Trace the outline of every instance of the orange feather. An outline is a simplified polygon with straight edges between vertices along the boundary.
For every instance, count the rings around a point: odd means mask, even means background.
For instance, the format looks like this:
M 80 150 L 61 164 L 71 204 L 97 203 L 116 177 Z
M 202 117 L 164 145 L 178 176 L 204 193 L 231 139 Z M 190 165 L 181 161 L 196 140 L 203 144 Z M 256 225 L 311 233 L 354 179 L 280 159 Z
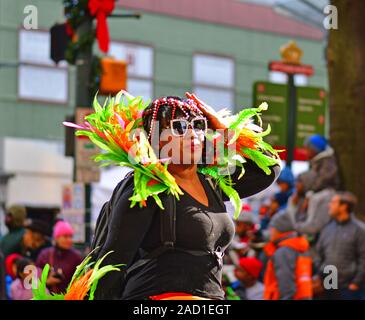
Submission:
M 83 300 L 87 294 L 90 288 L 90 286 L 89 279 L 93 271 L 91 268 L 90 270 L 78 279 L 74 281 L 74 282 L 71 286 L 68 292 L 65 296 L 65 300 Z

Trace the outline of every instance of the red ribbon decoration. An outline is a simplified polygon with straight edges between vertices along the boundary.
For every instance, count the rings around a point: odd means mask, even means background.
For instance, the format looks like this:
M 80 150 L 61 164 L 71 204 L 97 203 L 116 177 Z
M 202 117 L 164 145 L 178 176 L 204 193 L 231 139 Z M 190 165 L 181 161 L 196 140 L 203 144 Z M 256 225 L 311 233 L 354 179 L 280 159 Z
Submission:
M 65 24 L 66 32 L 66 33 L 71 39 L 75 34 L 75 32 L 72 27 L 69 20 L 67 20 Z
M 115 4 L 115 0 L 89 0 L 88 5 L 89 10 L 91 15 L 96 17 L 97 24 L 96 27 L 96 36 L 100 50 L 106 53 L 108 52 L 110 39 L 109 34 L 107 22 L 107 17 L 114 9 Z

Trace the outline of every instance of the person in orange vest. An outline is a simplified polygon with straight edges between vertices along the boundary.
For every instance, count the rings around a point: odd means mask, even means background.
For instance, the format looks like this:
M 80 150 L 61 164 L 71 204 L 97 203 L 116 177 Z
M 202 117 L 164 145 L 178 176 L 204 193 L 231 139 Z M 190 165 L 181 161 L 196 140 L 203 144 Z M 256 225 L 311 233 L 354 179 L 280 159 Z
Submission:
M 309 244 L 305 237 L 300 235 L 294 230 L 292 218 L 287 213 L 279 213 L 274 216 L 269 225 L 270 235 L 270 242 L 265 246 L 264 251 L 267 255 L 268 259 L 264 276 L 264 300 L 291 300 L 312 299 L 313 294 L 312 285 L 312 260 L 308 253 L 309 248 Z

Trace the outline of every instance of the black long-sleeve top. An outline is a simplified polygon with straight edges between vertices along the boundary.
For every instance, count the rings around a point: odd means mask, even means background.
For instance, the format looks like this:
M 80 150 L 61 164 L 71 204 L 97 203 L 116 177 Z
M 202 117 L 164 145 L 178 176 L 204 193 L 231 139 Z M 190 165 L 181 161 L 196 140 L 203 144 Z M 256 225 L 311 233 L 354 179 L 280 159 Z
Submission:
M 130 181 L 114 208 L 107 238 L 99 256 L 113 250 L 114 252 L 107 257 L 103 264 L 127 264 L 123 267 L 121 272 L 111 272 L 100 280 L 95 296 L 96 299 L 147 299 L 151 296 L 168 292 L 183 292 L 214 299 L 224 299 L 224 293 L 221 286 L 221 269 L 214 257 L 210 256 L 198 256 L 179 251 L 168 251 L 149 263 L 125 276 L 126 267 L 131 265 L 138 259 L 141 251 L 150 251 L 161 245 L 160 240 L 159 208 L 153 199 L 147 199 L 147 207 L 141 208 L 137 206 L 130 208 L 130 203 L 128 199 L 133 193 L 133 179 Z M 200 179 L 207 194 L 210 206 L 205 206 L 186 193 L 176 203 L 176 246 L 193 250 L 214 250 L 219 246 L 224 250 L 232 240 L 234 233 L 234 226 L 231 219 L 205 179 L 203 175 L 199 174 Z M 249 160 L 245 164 L 245 174 L 241 179 L 237 180 L 239 172 L 232 173 L 232 179 L 241 198 L 245 198 L 263 190 L 272 184 L 279 175 L 280 169 L 279 165 L 272 167 L 271 175 L 266 175 L 256 164 Z M 227 198 L 223 193 L 223 200 L 227 202 Z

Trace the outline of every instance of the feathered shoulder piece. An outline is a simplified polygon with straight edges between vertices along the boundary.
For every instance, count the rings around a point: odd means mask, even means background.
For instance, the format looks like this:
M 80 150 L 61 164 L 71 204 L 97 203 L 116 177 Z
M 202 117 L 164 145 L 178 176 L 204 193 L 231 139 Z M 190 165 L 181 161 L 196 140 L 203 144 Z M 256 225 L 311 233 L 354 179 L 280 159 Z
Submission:
M 40 279 L 32 284 L 33 300 L 86 300 L 84 299 L 92 300 L 94 299 L 94 295 L 98 282 L 103 276 L 112 271 L 120 271 L 119 267 L 123 265 L 107 265 L 100 268 L 100 266 L 105 257 L 111 253 L 112 251 L 103 256 L 102 258 L 95 262 L 90 262 L 91 258 L 91 252 L 76 269 L 74 274 L 67 288 L 65 293 L 60 294 L 48 293 L 46 286 L 46 283 L 50 268 L 49 264 L 46 264 L 42 272 L 41 279 Z
M 231 116 L 228 115 L 219 117 L 226 127 L 226 136 L 228 136 L 228 141 L 224 143 L 224 149 L 219 158 L 219 162 L 199 168 L 199 171 L 214 178 L 221 189 L 227 195 L 235 210 L 233 218 L 237 219 L 241 211 L 241 200 L 238 193 L 234 188 L 234 184 L 229 173 L 229 168 L 234 167 L 241 171 L 238 179 L 244 178 L 245 171 L 244 166 L 247 158 L 251 160 L 268 175 L 272 173 L 270 167 L 280 164 L 280 158 L 278 154 L 282 150 L 276 150 L 262 139 L 271 132 L 270 124 L 264 132 L 262 125 L 261 112 L 267 110 L 268 105 L 265 101 L 257 108 L 249 108 L 241 110 L 238 114 Z M 222 134 L 218 133 L 206 139 L 222 139 Z M 255 119 L 258 124 L 254 124 Z M 222 113 L 226 112 L 222 109 Z
M 145 207 L 148 196 L 152 196 L 160 207 L 163 208 L 162 204 L 158 196 L 158 194 L 167 190 L 178 198 L 182 192 L 176 183 L 174 177 L 167 171 L 168 159 L 158 159 L 144 132 L 143 128 L 142 113 L 149 103 L 143 101 L 142 97 L 135 98 L 123 91 L 114 98 L 107 99 L 102 108 L 95 95 L 93 106 L 94 108 L 94 113 L 85 117 L 85 121 L 83 125 L 78 125 L 67 122 L 63 122 L 64 125 L 78 129 L 76 135 L 87 136 L 92 142 L 104 151 L 95 157 L 95 161 L 102 162 L 101 166 L 113 165 L 126 166 L 134 169 L 134 195 L 130 198 L 132 207 L 137 203 Z
M 158 159 L 143 129 L 142 113 L 150 103 L 143 101 L 142 97 L 133 97 L 123 90 L 114 98 L 106 99 L 102 107 L 95 96 L 93 105 L 94 113 L 86 116 L 83 126 L 67 122 L 62 124 L 77 129 L 76 135 L 87 136 L 95 144 L 104 151 L 95 157 L 95 161 L 102 162 L 101 166 L 112 165 L 126 166 L 134 169 L 134 193 L 130 199 L 132 208 L 137 203 L 141 206 L 145 206 L 148 197 L 153 197 L 158 205 L 163 208 L 159 193 L 166 191 L 178 198 L 182 193 L 174 178 L 167 170 L 169 159 Z M 240 214 L 240 199 L 232 184 L 227 176 L 222 175 L 222 169 L 234 164 L 241 166 L 243 176 L 244 172 L 243 164 L 246 158 L 253 160 L 266 174 L 270 174 L 270 166 L 279 163 L 279 158 L 276 151 L 268 144 L 263 141 L 263 137 L 270 133 L 270 126 L 266 131 L 262 131 L 260 113 L 268 107 L 265 102 L 259 108 L 244 109 L 236 115 L 222 118 L 227 128 L 232 134 L 229 141 L 223 147 L 227 149 L 234 145 L 236 150 L 235 154 L 229 151 L 222 161 L 200 168 L 199 171 L 214 178 L 222 189 L 231 200 L 235 208 L 235 218 Z M 260 125 L 254 125 L 252 120 L 256 117 Z M 207 136 L 207 139 L 216 139 L 218 135 Z

